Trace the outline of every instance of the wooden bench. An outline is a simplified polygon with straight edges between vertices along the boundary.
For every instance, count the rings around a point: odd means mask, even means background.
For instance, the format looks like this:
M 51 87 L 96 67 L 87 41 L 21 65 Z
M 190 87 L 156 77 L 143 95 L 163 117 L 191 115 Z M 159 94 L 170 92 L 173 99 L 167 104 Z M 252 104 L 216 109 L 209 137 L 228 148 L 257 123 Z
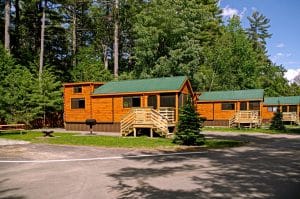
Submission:
M 0 132 L 15 131 L 20 131 L 20 135 L 21 134 L 23 133 L 21 132 L 25 130 L 25 124 L 6 124 L 4 125 L 0 125 Z

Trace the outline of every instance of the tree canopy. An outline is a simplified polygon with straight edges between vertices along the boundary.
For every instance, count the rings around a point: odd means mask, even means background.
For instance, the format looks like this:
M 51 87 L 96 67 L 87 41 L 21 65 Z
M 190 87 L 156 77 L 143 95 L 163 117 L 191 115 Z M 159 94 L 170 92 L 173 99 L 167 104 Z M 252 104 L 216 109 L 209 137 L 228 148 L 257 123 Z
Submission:
M 0 64 L 0 93 L 5 97 L 1 99 L 0 112 L 2 120 L 11 120 L 12 115 L 20 121 L 27 121 L 33 118 L 42 117 L 43 113 L 51 111 L 59 111 L 61 107 L 61 94 L 59 90 L 62 82 L 91 81 L 108 81 L 113 78 L 114 66 L 113 56 L 118 56 L 119 64 L 119 79 L 129 79 L 155 77 L 185 75 L 189 77 L 195 90 L 200 91 L 226 90 L 256 88 L 264 88 L 267 96 L 292 95 L 300 95 L 298 78 L 292 85 L 284 77 L 285 67 L 271 62 L 266 47 L 267 41 L 273 34 L 269 32 L 270 20 L 261 13 L 255 12 L 248 18 L 250 27 L 242 27 L 239 17 L 235 16 L 225 22 L 221 15 L 221 10 L 217 0 L 119 0 L 119 5 L 113 0 L 84 0 L 80 1 L 68 0 L 0 0 L 0 25 L 2 31 L 8 26 L 8 30 L 0 32 L 1 45 Z M 45 14 L 43 72 L 40 86 L 36 88 L 36 81 L 41 48 L 41 21 L 45 7 Z M 116 23 L 118 23 L 118 39 L 119 49 L 118 54 L 114 54 L 114 35 Z M 31 116 L 22 111 L 26 106 L 31 111 Z M 23 114 L 24 118 L 18 116 Z

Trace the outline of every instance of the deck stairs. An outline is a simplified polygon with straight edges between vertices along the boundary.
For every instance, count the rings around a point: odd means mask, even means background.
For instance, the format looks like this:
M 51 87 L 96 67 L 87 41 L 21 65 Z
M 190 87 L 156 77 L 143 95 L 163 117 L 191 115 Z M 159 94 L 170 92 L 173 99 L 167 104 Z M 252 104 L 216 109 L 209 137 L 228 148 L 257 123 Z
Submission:
M 170 135 L 168 128 L 170 123 L 170 122 L 166 117 L 156 110 L 152 108 L 132 108 L 130 112 L 123 117 L 121 121 L 121 134 L 122 136 L 126 136 L 132 133 L 136 136 L 136 129 L 141 128 L 149 128 L 151 131 L 156 133 L 164 137 L 169 137 Z
M 234 116 L 229 120 L 229 127 L 240 127 L 242 123 L 243 125 L 247 124 L 249 125 L 248 127 L 250 128 L 255 127 L 255 128 L 260 126 L 261 124 L 261 120 L 258 111 L 237 111 Z

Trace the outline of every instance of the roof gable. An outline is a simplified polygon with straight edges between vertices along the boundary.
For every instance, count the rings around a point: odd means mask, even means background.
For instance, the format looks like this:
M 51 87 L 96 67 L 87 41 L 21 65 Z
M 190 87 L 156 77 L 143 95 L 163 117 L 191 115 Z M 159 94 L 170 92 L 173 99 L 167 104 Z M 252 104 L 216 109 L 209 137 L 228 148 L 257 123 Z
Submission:
M 131 80 L 115 81 L 109 82 L 100 87 L 95 90 L 93 94 L 112 94 L 129 93 L 138 92 L 136 93 L 147 92 L 168 91 L 178 91 L 182 88 L 183 84 L 187 81 L 187 77 L 183 76 L 176 76 L 178 77 L 173 77 L 155 78 L 147 79 Z
M 251 89 L 250 90 L 246 90 L 226 91 L 218 91 L 208 92 L 204 92 L 199 96 L 198 100 L 201 101 L 228 101 L 233 100 L 231 101 L 242 100 L 263 100 L 264 94 L 264 90 L 262 89 Z
M 296 105 L 300 104 L 300 96 L 290 96 L 286 97 L 265 97 L 264 104 L 265 105 L 284 105 L 282 104 L 289 105 Z

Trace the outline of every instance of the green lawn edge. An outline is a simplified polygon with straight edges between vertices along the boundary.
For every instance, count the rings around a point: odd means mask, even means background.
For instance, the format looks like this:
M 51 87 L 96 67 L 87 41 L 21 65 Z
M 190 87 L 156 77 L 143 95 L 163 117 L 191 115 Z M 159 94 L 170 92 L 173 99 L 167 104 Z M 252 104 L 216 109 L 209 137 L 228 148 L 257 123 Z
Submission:
M 256 133 L 275 134 L 300 134 L 300 127 L 298 126 L 288 126 L 287 125 L 286 130 L 279 131 L 281 130 L 273 130 L 266 128 L 237 128 L 219 127 L 204 127 L 203 130 L 205 132 L 223 132 L 242 133 Z
M 161 138 L 139 137 L 126 137 L 95 135 L 87 136 L 89 135 L 82 135 L 74 133 L 54 133 L 54 137 L 43 137 L 43 134 L 40 132 L 36 132 L 28 131 L 21 134 L 18 132 L 14 132 L 0 133 L 0 138 L 28 141 L 32 143 L 43 144 L 71 145 L 78 146 L 92 146 L 96 147 L 119 148 L 124 148 L 147 149 L 172 150 L 182 150 L 200 148 L 208 148 L 206 149 L 216 148 L 237 147 L 245 144 L 244 142 L 233 140 L 207 139 L 205 141 L 205 145 L 197 147 L 193 146 L 185 146 L 179 145 L 172 143 L 172 139 Z

